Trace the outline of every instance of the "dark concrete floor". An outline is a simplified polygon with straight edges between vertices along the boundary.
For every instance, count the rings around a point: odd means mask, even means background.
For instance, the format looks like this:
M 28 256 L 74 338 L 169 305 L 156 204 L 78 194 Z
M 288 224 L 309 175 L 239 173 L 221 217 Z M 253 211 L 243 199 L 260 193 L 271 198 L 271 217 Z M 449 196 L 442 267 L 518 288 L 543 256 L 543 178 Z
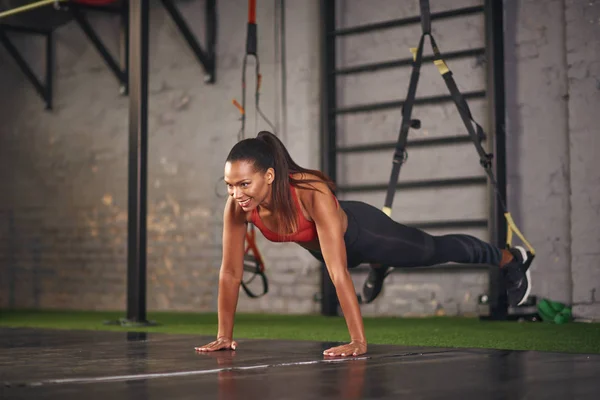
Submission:
M 399 399 L 464 399 L 468 397 L 481 399 L 600 399 L 600 355 L 592 355 L 473 349 L 423 348 L 371 344 L 367 355 L 350 359 L 328 361 L 320 353 L 336 343 L 302 342 L 271 340 L 239 340 L 238 350 L 205 354 L 195 353 L 194 347 L 209 342 L 210 337 L 157 334 L 45 330 L 0 328 L 0 399 L 7 399 L 189 399 Z

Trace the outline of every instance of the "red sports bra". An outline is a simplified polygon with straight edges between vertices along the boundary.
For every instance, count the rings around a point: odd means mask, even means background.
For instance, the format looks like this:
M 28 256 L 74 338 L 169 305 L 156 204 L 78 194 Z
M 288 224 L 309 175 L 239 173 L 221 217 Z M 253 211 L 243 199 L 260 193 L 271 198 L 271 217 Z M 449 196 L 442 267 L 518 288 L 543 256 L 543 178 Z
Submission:
M 273 242 L 308 242 L 317 238 L 317 231 L 315 222 L 310 221 L 303 215 L 298 197 L 295 189 L 290 184 L 290 190 L 296 206 L 298 214 L 298 229 L 295 233 L 282 235 L 268 229 L 261 220 L 257 207 L 252 211 L 251 218 L 251 222 L 259 229 L 266 239 Z

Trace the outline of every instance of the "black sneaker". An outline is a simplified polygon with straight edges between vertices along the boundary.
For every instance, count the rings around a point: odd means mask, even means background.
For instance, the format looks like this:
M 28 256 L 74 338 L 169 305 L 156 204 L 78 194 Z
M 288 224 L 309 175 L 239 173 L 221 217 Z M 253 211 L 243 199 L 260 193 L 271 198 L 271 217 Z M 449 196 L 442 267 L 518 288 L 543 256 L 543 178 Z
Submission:
M 389 267 L 385 266 L 375 267 L 371 266 L 370 271 L 366 280 L 363 286 L 363 302 L 368 303 L 372 302 L 380 293 L 382 289 L 384 280 L 388 274 L 388 270 L 392 271 Z
M 527 299 L 531 290 L 531 280 L 529 268 L 528 255 L 524 248 L 519 246 L 508 249 L 513 255 L 514 259 L 503 267 L 503 271 L 506 283 L 506 287 L 509 305 L 513 307 L 516 307 L 524 303 Z

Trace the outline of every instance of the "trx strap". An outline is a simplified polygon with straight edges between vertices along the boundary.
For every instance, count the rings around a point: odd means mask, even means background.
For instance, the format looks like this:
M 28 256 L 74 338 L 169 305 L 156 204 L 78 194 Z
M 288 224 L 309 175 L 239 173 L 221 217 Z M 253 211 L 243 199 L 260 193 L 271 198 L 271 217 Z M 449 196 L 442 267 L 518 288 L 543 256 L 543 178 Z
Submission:
M 260 73 L 260 63 L 257 51 L 257 36 L 256 13 L 256 0 L 249 0 L 248 5 L 248 15 L 246 48 L 246 52 L 243 58 L 242 73 L 242 101 L 241 105 L 235 98 L 232 102 L 240 112 L 241 118 L 241 127 L 238 136 L 238 140 L 244 139 L 245 135 L 246 109 L 246 73 L 248 58 L 251 55 L 255 61 L 255 77 L 256 81 L 255 90 L 255 112 L 259 114 L 267 123 L 275 135 L 276 131 L 273 125 L 265 115 L 260 108 L 259 102 L 260 98 L 260 89 L 262 77 Z
M 260 90 L 261 81 L 262 77 L 260 73 L 260 64 L 257 49 L 256 1 L 257 0 L 248 0 L 248 22 L 247 27 L 246 50 L 243 60 L 242 73 L 242 95 L 241 104 L 234 99 L 233 103 L 239 111 L 241 116 L 241 127 L 238 133 L 238 141 L 243 140 L 245 136 L 246 108 L 246 73 L 248 57 L 250 56 L 254 57 L 256 66 L 255 71 L 256 82 L 255 91 L 255 110 L 270 126 L 275 134 L 275 129 L 269 120 L 262 112 L 259 106 Z M 249 297 L 256 298 L 263 296 L 268 293 L 268 282 L 265 273 L 265 267 L 263 259 L 256 244 L 255 226 L 249 223 L 249 227 L 246 233 L 246 244 L 244 258 L 244 271 L 250 272 L 254 274 L 248 281 L 241 283 L 244 290 Z M 260 294 L 256 294 L 251 291 L 248 286 L 257 276 L 260 276 L 263 286 L 263 292 Z
M 245 282 L 242 279 L 242 287 L 247 295 L 252 298 L 256 298 L 261 297 L 268 292 L 268 282 L 265 273 L 265 269 L 264 262 L 256 244 L 255 230 L 252 225 L 251 229 L 246 232 L 246 245 L 244 257 L 244 270 L 254 274 L 249 280 Z M 258 275 L 262 279 L 263 290 L 262 294 L 255 294 L 247 287 Z
M 467 103 L 457 86 L 452 73 L 444 60 L 440 51 L 431 33 L 431 22 L 429 0 L 420 0 L 422 34 L 417 49 L 411 48 L 413 56 L 413 67 L 406 99 L 402 108 L 402 118 L 399 136 L 393 158 L 393 165 L 384 205 L 382 210 L 391 217 L 391 210 L 401 166 L 407 159 L 406 145 L 409 128 L 418 129 L 420 125 L 420 120 L 411 120 L 412 109 L 415 101 L 416 89 L 420 74 L 424 41 L 425 37 L 429 35 L 434 55 L 434 63 L 444 80 L 468 133 L 474 144 L 480 158 L 480 164 L 485 170 L 493 186 L 506 219 L 508 228 L 506 242 L 507 248 L 511 247 L 513 233 L 517 235 L 527 247 L 529 255 L 527 264 L 527 268 L 535 256 L 535 250 L 519 230 L 500 195 L 492 169 L 492 161 L 493 155 L 486 152 L 480 142 L 486 138 L 484 130 L 473 118 Z

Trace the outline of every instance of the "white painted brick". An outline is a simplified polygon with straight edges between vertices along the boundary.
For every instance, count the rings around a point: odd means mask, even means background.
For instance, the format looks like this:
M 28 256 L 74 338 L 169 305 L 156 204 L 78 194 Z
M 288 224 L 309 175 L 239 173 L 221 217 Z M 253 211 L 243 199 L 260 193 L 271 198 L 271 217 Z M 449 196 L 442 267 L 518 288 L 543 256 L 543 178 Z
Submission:
M 116 309 L 125 304 L 127 181 L 127 97 L 119 95 L 117 82 L 75 23 L 57 29 L 55 108 L 49 113 L 8 54 L 0 50 L 0 117 L 3 121 L 0 144 L 0 242 L 10 243 L 0 249 L 0 306 L 35 307 L 33 274 L 44 266 L 42 292 L 38 299 L 42 307 Z M 506 2 L 506 77 L 509 210 L 538 252 L 533 267 L 534 293 L 563 301 L 588 302 L 597 282 L 599 233 L 599 179 L 595 161 L 600 89 L 599 8 L 597 2 L 557 1 Z M 236 141 L 239 114 L 230 101 L 240 96 L 240 70 L 244 49 L 245 3 L 238 0 L 219 9 L 219 34 L 216 85 L 203 84 L 203 71 L 161 6 L 152 9 L 149 121 L 148 284 L 149 309 L 216 311 L 224 199 L 214 195 L 228 150 Z M 320 81 L 318 2 L 287 2 L 288 55 L 288 119 L 283 140 L 298 163 L 310 167 L 319 167 Z M 427 315 L 441 309 L 448 315 L 475 313 L 477 295 L 487 289 L 487 274 L 473 271 L 443 272 L 413 271 L 389 276 L 381 299 L 362 308 L 365 315 Z M 272 292 L 255 301 L 240 294 L 240 311 L 308 313 L 320 311 L 311 294 L 319 290 L 320 264 L 299 246 L 269 243 L 259 235 L 258 243 L 265 259 Z M 400 191 L 394 204 L 393 217 L 403 223 L 431 219 L 483 218 L 487 212 L 487 188 Z M 338 65 L 353 65 L 407 57 L 421 34 L 418 25 L 339 39 Z M 399 180 L 482 174 L 473 146 L 468 144 L 437 151 L 412 149 Z M 404 98 L 410 67 L 338 78 L 340 106 Z M 400 109 L 337 117 L 340 146 L 397 140 Z M 274 47 L 272 3 L 258 8 L 262 81 L 261 108 L 280 126 Z M 338 3 L 338 26 L 348 26 L 418 15 L 418 2 L 348 0 Z M 460 20 L 453 18 L 432 24 L 442 52 L 482 46 L 485 40 L 482 14 Z M 367 155 L 340 157 L 339 180 L 345 184 L 386 182 L 391 165 L 390 151 Z M 411 138 L 463 135 L 465 130 L 453 104 L 415 107 L 414 116 L 422 120 L 422 129 L 411 132 Z M 485 89 L 485 65 L 479 60 L 449 62 L 462 91 Z M 436 95 L 447 91 L 433 66 L 424 65 L 418 95 Z M 113 53 L 117 55 L 116 20 L 96 16 L 93 21 Z M 19 37 L 16 42 L 39 73 L 43 71 L 42 44 Z M 468 101 L 475 119 L 489 130 L 486 99 Z M 432 1 L 433 12 L 480 4 L 482 0 Z M 200 2 L 181 3 L 183 13 L 201 20 L 204 11 Z M 383 192 L 351 196 L 380 208 L 384 197 Z M 599 317 L 595 304 L 574 306 L 582 316 Z M 461 230 L 486 240 L 487 229 Z M 254 134 L 254 113 L 248 112 L 248 135 Z M 366 275 L 352 276 L 359 292 Z M 192 24 L 203 43 L 204 30 Z M 16 275 L 9 289 L 7 270 Z M 432 234 L 457 233 L 445 230 L 430 230 Z M 264 121 L 257 121 L 257 129 L 268 128 Z

